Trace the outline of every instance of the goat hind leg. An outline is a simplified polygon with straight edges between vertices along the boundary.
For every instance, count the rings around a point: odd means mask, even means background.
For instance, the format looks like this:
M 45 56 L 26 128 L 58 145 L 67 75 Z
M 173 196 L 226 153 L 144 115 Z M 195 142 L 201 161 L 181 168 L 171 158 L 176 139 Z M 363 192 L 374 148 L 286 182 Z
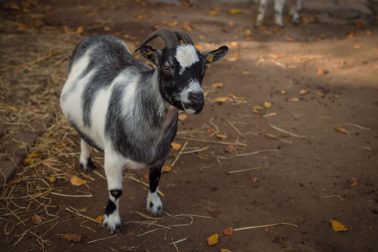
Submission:
M 119 199 L 122 194 L 122 182 L 123 178 L 122 173 L 123 168 L 121 164 L 113 161 L 117 159 L 110 159 L 105 152 L 105 171 L 108 185 L 109 193 L 109 199 L 105 211 L 103 224 L 110 230 L 111 234 L 115 233 L 120 229 L 121 225 L 121 221 L 119 213 Z
M 95 167 L 91 159 L 91 148 L 89 144 L 82 139 L 80 144 L 81 148 L 80 157 L 80 168 L 84 170 L 85 171 L 94 169 Z

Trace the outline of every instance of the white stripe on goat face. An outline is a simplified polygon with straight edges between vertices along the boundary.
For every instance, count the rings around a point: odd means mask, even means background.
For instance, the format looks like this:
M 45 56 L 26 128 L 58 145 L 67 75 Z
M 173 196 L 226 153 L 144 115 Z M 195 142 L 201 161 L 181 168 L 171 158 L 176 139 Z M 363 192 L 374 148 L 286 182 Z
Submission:
M 184 70 L 199 61 L 199 56 L 198 58 L 197 52 L 194 46 L 192 45 L 181 45 L 177 47 L 176 54 L 175 56 L 177 61 L 179 62 L 181 68 L 179 73 L 180 75 L 183 74 Z
M 190 80 L 189 84 L 181 91 L 180 95 L 180 99 L 182 103 L 186 104 L 190 103 L 189 96 L 190 93 L 202 93 L 203 91 L 202 87 L 201 86 L 198 81 L 199 80 Z M 194 110 L 190 109 L 185 109 L 185 111 L 189 113 L 194 114 L 195 112 Z M 183 107 L 185 108 L 185 106 Z

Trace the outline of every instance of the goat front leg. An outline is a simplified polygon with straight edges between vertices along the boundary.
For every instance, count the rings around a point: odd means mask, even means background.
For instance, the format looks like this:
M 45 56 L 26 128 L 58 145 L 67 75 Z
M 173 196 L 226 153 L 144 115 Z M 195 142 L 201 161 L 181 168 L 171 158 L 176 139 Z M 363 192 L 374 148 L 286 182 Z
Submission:
M 122 194 L 123 190 L 122 191 L 122 186 L 123 174 L 122 176 L 123 167 L 122 163 L 114 156 L 113 157 L 105 152 L 105 165 L 104 163 L 106 177 L 107 179 L 109 194 L 109 199 L 105 211 L 103 224 L 110 230 L 111 234 L 113 234 L 119 230 L 121 226 L 121 220 L 119 214 L 119 199 Z
M 285 3 L 285 0 L 275 0 L 274 4 L 275 18 L 275 22 L 278 26 L 283 27 L 284 27 L 283 14 L 284 7 Z
M 163 205 L 158 195 L 157 190 L 161 175 L 161 169 L 164 163 L 164 160 L 159 160 L 149 168 L 149 191 L 147 197 L 146 204 L 146 208 L 152 215 L 157 216 L 161 216 L 163 212 Z
M 258 13 L 256 22 L 255 26 L 258 27 L 262 25 L 263 23 L 264 18 L 267 6 L 267 0 L 260 0 L 258 9 Z

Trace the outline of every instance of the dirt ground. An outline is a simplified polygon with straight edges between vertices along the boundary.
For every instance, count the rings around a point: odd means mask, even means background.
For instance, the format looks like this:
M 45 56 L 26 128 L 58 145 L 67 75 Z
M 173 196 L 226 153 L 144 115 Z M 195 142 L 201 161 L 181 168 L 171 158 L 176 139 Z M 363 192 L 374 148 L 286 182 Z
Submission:
M 2 188 L 0 206 L 0 251 L 219 251 L 223 248 L 232 251 L 378 251 L 378 30 L 375 22 L 364 17 L 345 20 L 342 15 L 328 15 L 333 19 L 325 19 L 323 12 L 304 9 L 302 25 L 294 26 L 288 20 L 285 29 L 275 27 L 270 13 L 263 28 L 253 28 L 257 5 L 245 4 L 184 3 L 179 5 L 153 4 L 143 1 L 88 1 L 26 0 L 22 2 L 4 2 L 0 9 L 1 82 L 0 107 L 0 168 L 5 170 L 14 165 L 19 167 Z M 154 218 L 145 211 L 145 198 L 147 193 L 145 172 L 126 171 L 120 211 L 123 222 L 121 232 L 113 237 L 98 221 L 107 202 L 107 192 L 104 178 L 102 153 L 95 153 L 96 171 L 87 174 L 81 173 L 78 166 L 79 148 L 78 136 L 62 116 L 59 107 L 59 94 L 65 80 L 67 60 L 75 44 L 88 34 L 109 33 L 124 38 L 131 50 L 148 34 L 159 27 L 171 27 L 183 29 L 190 33 L 199 50 L 209 50 L 225 44 L 231 49 L 226 58 L 208 69 L 204 82 L 207 103 L 201 115 L 181 117 L 176 142 L 182 146 L 172 150 L 168 164 L 174 164 L 173 169 L 163 175 L 159 188 L 165 195 L 162 199 L 166 211 L 162 218 Z M 331 218 L 347 226 L 347 231 L 337 232 L 331 228 Z M 213 246 L 207 245 L 206 238 L 215 233 L 220 234 L 219 243 Z M 74 175 L 87 182 L 79 187 L 69 183 Z M 231 236 L 226 236 L 223 231 L 227 226 L 236 229 Z M 246 230 L 236 230 L 244 227 L 254 227 Z

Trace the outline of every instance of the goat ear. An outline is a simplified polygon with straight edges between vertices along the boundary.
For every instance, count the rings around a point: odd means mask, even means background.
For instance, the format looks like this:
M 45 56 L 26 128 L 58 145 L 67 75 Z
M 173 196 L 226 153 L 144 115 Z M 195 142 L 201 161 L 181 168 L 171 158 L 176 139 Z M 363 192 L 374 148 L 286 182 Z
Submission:
M 159 65 L 159 63 L 161 56 L 161 51 L 159 50 L 153 49 L 152 47 L 148 46 L 142 46 L 144 47 L 140 48 L 140 52 L 144 58 L 145 58 L 150 61 L 157 66 Z
M 228 51 L 228 47 L 226 46 L 221 46 L 221 47 L 215 50 L 205 53 L 205 57 L 207 64 L 209 64 L 217 61 L 226 55 Z

